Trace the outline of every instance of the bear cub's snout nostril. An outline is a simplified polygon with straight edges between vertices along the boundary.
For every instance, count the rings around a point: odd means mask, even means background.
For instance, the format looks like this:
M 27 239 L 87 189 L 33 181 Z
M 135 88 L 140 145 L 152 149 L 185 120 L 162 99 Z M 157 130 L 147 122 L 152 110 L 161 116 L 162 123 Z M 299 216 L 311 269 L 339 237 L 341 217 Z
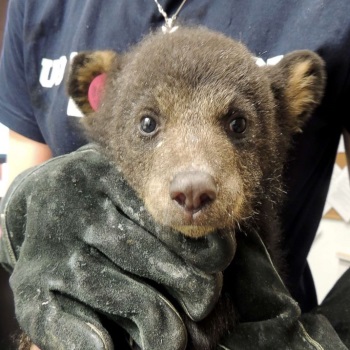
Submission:
M 205 206 L 215 200 L 217 195 L 217 188 L 213 178 L 209 173 L 198 171 L 191 171 L 187 172 L 181 172 L 176 175 L 170 184 L 170 198 L 175 201 L 187 211 L 198 212 Z

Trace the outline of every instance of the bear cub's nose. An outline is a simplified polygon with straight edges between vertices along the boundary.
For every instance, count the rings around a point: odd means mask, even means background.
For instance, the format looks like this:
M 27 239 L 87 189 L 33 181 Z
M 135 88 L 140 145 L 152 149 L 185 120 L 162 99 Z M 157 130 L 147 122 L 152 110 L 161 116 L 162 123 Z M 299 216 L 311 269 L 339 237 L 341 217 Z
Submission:
M 192 212 L 193 214 L 201 210 L 206 205 L 214 201 L 217 195 L 217 188 L 213 177 L 208 173 L 200 171 L 189 171 L 179 173 L 174 177 L 170 185 L 170 197 L 186 210 Z

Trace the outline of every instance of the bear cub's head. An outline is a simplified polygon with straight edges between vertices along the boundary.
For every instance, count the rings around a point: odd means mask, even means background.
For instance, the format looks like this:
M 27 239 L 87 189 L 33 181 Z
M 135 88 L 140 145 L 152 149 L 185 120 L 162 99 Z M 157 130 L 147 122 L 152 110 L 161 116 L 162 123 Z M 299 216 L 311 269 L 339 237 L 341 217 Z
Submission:
M 145 203 L 146 207 L 157 222 L 176 229 L 189 236 L 198 237 L 218 229 L 231 228 L 255 217 L 267 201 L 275 204 L 281 191 L 280 177 L 286 153 L 292 134 L 299 131 L 304 122 L 321 100 L 325 83 L 324 63 L 316 53 L 308 51 L 296 51 L 286 55 L 276 66 L 259 67 L 246 47 L 228 37 L 204 28 L 187 28 L 183 27 L 170 34 L 155 33 L 148 36 L 128 52 L 122 55 L 109 51 L 84 52 L 77 55 L 73 61 L 68 84 L 68 91 L 85 115 L 83 122 L 91 140 L 103 146 L 107 153 L 116 163 L 128 181 Z

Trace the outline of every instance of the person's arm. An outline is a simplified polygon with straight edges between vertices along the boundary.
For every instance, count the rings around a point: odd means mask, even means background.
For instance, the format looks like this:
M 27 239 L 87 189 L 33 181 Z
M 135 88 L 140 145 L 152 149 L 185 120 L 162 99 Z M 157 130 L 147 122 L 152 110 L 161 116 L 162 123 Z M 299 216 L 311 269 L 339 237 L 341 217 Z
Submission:
M 30 139 L 15 132 L 10 129 L 9 136 L 9 146 L 7 158 L 9 172 L 7 188 L 17 175 L 18 175 L 25 170 L 31 167 L 39 164 L 51 158 L 52 154 L 50 148 L 46 145 Z

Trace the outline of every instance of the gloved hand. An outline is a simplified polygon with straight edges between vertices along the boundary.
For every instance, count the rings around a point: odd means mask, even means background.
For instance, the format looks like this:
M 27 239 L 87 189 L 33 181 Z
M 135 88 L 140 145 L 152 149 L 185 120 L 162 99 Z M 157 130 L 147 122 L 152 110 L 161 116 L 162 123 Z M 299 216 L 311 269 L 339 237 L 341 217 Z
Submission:
M 88 146 L 66 156 L 56 158 L 23 174 L 14 183 L 3 200 L 1 209 L 2 229 L 0 260 L 10 268 L 14 267 L 10 282 L 14 293 L 17 318 L 22 328 L 41 349 L 82 349 L 87 350 L 112 349 L 111 338 L 102 325 L 99 315 L 105 315 L 124 328 L 144 350 L 186 349 L 186 331 L 180 316 L 172 305 L 154 286 L 161 284 L 182 306 L 193 320 L 198 320 L 206 316 L 214 306 L 220 293 L 222 281 L 221 271 L 230 263 L 235 251 L 235 241 L 231 234 L 210 236 L 200 240 L 193 241 L 175 232 L 156 226 L 143 207 L 141 202 L 116 169 L 100 152 L 97 146 Z
M 237 241 L 237 250 L 232 265 L 224 272 L 235 282 L 230 284 L 229 290 L 239 315 L 239 322 L 228 336 L 220 342 L 218 349 L 223 350 L 307 350 L 346 350 L 347 348 L 340 339 L 326 317 L 320 314 L 314 313 L 302 315 L 298 304 L 294 301 L 285 287 L 272 262 L 266 249 L 257 232 L 252 231 L 246 234 L 238 233 L 236 237 Z M 343 326 L 347 323 L 339 320 L 343 315 L 347 315 L 349 325 L 349 307 L 348 303 L 350 283 L 348 282 L 348 291 L 343 290 L 343 299 L 347 299 L 347 303 L 343 303 L 343 308 L 348 310 L 344 313 L 340 309 L 338 305 L 338 320 Z

